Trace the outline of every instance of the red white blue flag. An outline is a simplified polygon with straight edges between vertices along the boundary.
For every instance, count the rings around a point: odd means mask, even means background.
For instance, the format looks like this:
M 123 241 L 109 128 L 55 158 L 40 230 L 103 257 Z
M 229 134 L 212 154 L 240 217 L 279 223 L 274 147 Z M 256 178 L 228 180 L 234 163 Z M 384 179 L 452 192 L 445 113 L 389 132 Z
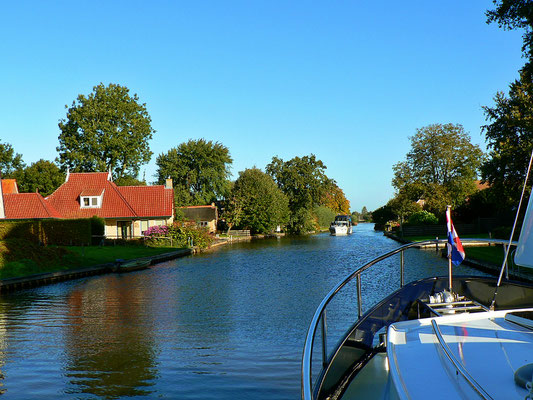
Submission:
M 451 215 L 451 207 L 448 207 L 446 212 L 447 224 L 447 229 L 448 241 L 447 245 L 448 251 L 448 257 L 451 258 L 452 263 L 456 266 L 462 263 L 465 257 L 465 253 L 461 242 L 456 232 L 452 222 Z

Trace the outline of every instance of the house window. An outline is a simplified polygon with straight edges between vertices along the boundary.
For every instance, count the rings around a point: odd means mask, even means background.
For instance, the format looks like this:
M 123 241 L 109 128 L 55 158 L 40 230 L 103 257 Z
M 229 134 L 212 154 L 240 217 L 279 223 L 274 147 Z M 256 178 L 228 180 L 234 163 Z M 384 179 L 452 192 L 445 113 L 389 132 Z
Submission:
M 149 226 L 148 226 L 149 221 L 147 220 L 141 220 L 140 222 L 140 226 L 141 234 L 142 234 L 147 230 Z
M 101 206 L 101 196 L 82 196 L 81 199 L 81 208 L 100 208 Z

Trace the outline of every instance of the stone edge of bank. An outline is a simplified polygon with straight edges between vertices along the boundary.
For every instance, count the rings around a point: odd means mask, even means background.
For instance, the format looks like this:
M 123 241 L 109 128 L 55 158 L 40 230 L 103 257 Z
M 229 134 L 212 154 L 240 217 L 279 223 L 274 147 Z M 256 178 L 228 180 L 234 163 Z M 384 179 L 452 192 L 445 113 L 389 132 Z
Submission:
M 112 262 L 88 267 L 36 274 L 19 277 L 9 278 L 0 280 L 0 293 L 24 288 L 40 286 L 63 281 L 77 279 L 84 277 L 104 274 L 113 272 L 116 266 L 116 262 Z M 194 253 L 194 249 L 179 249 L 179 250 L 152 256 L 139 258 L 135 260 L 150 260 L 151 265 L 189 255 Z

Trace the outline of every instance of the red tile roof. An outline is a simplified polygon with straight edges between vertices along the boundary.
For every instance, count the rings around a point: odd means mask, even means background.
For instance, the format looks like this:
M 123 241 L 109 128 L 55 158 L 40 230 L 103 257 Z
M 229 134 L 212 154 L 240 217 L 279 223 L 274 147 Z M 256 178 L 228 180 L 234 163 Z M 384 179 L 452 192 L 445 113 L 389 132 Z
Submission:
M 159 185 L 157 186 L 121 186 L 117 187 L 119 191 L 126 200 L 131 206 L 136 214 L 140 217 L 161 216 L 171 216 L 173 212 L 173 189 L 166 189 L 164 185 Z
M 43 197 L 38 193 L 18 193 L 8 194 L 4 193 L 4 204 L 6 219 L 36 219 L 57 218 L 61 218 L 61 216 L 57 210 L 51 205 L 47 203 Z
M 172 216 L 173 202 L 173 189 L 166 189 L 162 186 L 117 187 L 115 183 L 108 179 L 109 173 L 70 173 L 67 181 L 45 200 L 60 212 L 63 218 L 87 218 L 95 215 L 104 218 L 168 217 Z M 80 208 L 80 195 L 89 196 L 98 196 L 103 193 L 102 203 L 100 208 Z
M 103 192 L 103 189 L 98 189 L 98 188 L 96 189 L 87 189 L 83 190 L 80 194 L 80 196 L 101 196 Z
M 482 183 L 480 180 L 476 180 L 478 181 L 475 181 L 476 187 L 479 190 L 483 190 L 488 188 L 491 186 L 487 183 L 489 182 Z
M 18 188 L 17 184 L 16 179 L 3 179 L 1 180 L 2 190 L 3 194 L 14 194 L 18 193 Z

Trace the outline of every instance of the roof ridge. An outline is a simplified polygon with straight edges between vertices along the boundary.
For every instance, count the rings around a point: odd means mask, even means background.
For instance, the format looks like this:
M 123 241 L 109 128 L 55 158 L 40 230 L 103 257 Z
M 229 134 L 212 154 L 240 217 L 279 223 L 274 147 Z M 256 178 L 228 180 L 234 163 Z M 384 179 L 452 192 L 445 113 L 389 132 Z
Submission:
M 46 201 L 42 195 L 40 193 L 36 192 L 35 194 L 36 194 L 39 201 L 43 207 L 45 211 L 48 216 L 54 218 L 48 207 L 48 205 Z M 62 215 L 58 212 L 57 213 L 58 215 Z
M 134 216 L 139 217 L 139 216 L 127 200 L 122 194 L 118 188 L 118 186 L 112 181 L 108 181 L 111 186 L 115 191 L 117 194 L 123 201 L 130 210 Z

